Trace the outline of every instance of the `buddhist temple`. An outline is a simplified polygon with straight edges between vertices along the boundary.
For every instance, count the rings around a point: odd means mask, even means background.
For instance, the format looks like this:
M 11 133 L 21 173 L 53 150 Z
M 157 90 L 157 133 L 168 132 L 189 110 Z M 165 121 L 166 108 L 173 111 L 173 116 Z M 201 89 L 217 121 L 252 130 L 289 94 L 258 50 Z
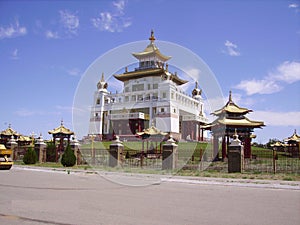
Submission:
M 300 159 L 300 137 L 295 130 L 292 136 L 289 137 L 283 140 L 287 143 L 286 144 L 287 151 L 291 156 L 292 157 L 299 157 Z
M 7 129 L 2 131 L 0 134 L 0 144 L 2 144 L 6 145 L 9 140 L 13 137 L 15 139 L 19 139 L 17 138 L 21 136 L 18 132 L 11 128 L 11 127 L 10 123 Z
M 63 153 L 65 148 L 64 147 L 64 140 L 66 139 L 68 144 L 70 144 L 70 139 L 71 135 L 74 135 L 74 132 L 67 128 L 63 125 L 63 121 L 61 121 L 61 125 L 58 127 L 52 130 L 48 131 L 49 134 L 52 134 L 54 143 L 55 145 L 56 139 L 59 139 L 59 143 L 56 149 L 56 162 L 58 162 L 59 156 Z
M 232 99 L 232 94 L 230 90 L 228 101 L 225 106 L 220 109 L 213 112 L 212 114 L 218 118 L 206 126 L 204 127 L 212 132 L 213 140 L 214 152 L 216 157 L 219 150 L 219 139 L 222 138 L 222 159 L 226 158 L 229 142 L 229 138 L 232 138 L 236 130 L 238 135 L 244 146 L 244 154 L 245 158 L 251 158 L 251 139 L 253 136 L 252 131 L 253 133 L 254 128 L 261 128 L 265 126 L 263 121 L 255 121 L 248 119 L 245 115 L 253 111 L 246 108 L 240 107 L 234 103 Z
M 89 135 L 96 135 L 96 139 L 101 140 L 110 140 L 116 135 L 123 139 L 136 138 L 136 133 L 141 132 L 152 125 L 161 131 L 167 133 L 177 139 L 186 139 L 187 137 L 191 140 L 199 141 L 203 140 L 203 131 L 202 126 L 207 124 L 207 119 L 204 114 L 203 100 L 201 94 L 202 92 L 196 81 L 194 90 L 188 96 L 181 86 L 189 81 L 180 78 L 177 72 L 170 72 L 167 62 L 171 57 L 161 53 L 155 42 L 154 32 L 151 31 L 150 42 L 143 51 L 132 53 L 132 56 L 138 60 L 138 66 L 130 72 L 126 67 L 124 73 L 114 75 L 114 78 L 124 83 L 122 93 L 117 93 L 113 94 L 107 89 L 109 85 L 105 80 L 103 73 L 97 85 L 97 90 L 94 95 L 94 99 L 90 117 Z

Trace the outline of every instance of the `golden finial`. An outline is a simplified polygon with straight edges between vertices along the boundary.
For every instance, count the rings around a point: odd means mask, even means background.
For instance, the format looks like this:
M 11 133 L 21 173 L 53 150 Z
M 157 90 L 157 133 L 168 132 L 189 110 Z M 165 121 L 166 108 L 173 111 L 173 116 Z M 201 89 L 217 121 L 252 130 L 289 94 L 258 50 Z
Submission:
M 151 31 L 151 35 L 149 39 L 151 42 L 154 42 L 155 40 L 153 28 Z
M 125 67 L 125 71 L 127 74 L 128 70 L 128 67 Z
M 104 73 L 102 72 L 101 82 L 102 82 L 106 81 L 104 79 Z
M 63 126 L 63 119 L 61 119 L 61 126 Z
M 198 81 L 196 81 L 195 84 L 195 89 L 199 88 L 198 87 Z
M 230 89 L 229 94 L 229 100 L 231 103 L 232 99 L 232 91 Z

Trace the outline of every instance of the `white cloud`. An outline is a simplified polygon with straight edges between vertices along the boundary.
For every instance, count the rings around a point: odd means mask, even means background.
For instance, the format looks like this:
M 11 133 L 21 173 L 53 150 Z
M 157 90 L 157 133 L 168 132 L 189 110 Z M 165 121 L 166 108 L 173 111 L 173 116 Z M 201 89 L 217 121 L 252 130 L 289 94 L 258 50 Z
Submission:
M 290 3 L 292 4 L 289 4 L 288 8 L 298 8 L 298 4 L 294 3 Z
M 283 88 L 274 82 L 274 81 L 265 79 L 261 80 L 251 79 L 253 80 L 245 80 L 240 82 L 235 88 L 240 89 L 246 91 L 247 95 L 260 94 L 269 94 L 277 92 L 281 90 Z
M 19 56 L 18 49 L 14 49 L 11 54 L 11 59 L 15 60 L 19 59 Z
M 240 54 L 240 52 L 238 50 L 238 46 L 235 44 L 227 40 L 226 41 L 224 44 L 226 47 L 226 51 L 223 52 L 231 56 L 239 56 Z
M 252 113 L 247 116 L 251 119 L 260 121 L 264 121 L 265 125 L 270 126 L 300 126 L 300 113 L 299 111 L 285 112 L 281 112 L 263 111 L 256 111 Z
M 59 11 L 60 17 L 60 21 L 64 28 L 65 28 L 67 33 L 76 34 L 78 34 L 77 33 L 79 26 L 79 19 L 77 15 L 66 10 L 61 10 Z
M 260 80 L 255 79 L 249 80 L 245 80 L 241 81 L 238 85 L 235 86 L 235 88 L 246 91 L 247 95 L 260 94 L 269 94 L 277 92 L 283 89 L 283 82 L 290 84 L 296 82 L 300 80 L 300 63 L 295 61 L 289 62 L 290 61 L 285 61 L 277 67 L 275 71 L 270 73 Z
M 106 11 L 108 12 L 100 12 L 99 16 L 91 19 L 91 21 L 94 27 L 102 31 L 117 32 L 121 32 L 125 28 L 129 27 L 132 23 L 131 19 L 128 17 L 124 17 L 125 1 L 121 0 L 117 2 L 113 2 L 114 10 L 114 12 Z
M 74 68 L 67 70 L 67 73 L 72 76 L 78 76 L 82 73 L 81 72 L 78 68 Z
M 113 4 L 120 13 L 120 14 L 124 14 L 125 5 L 125 1 L 123 0 L 118 1 L 120 2 L 113 2 Z
M 19 21 L 16 19 L 14 24 L 10 24 L 9 26 L 5 27 L 0 26 L 0 39 L 8 38 L 12 38 L 25 35 L 27 34 L 27 30 L 26 27 L 22 26 L 20 26 Z
M 21 108 L 23 109 L 20 109 L 14 112 L 15 115 L 23 117 L 35 116 L 52 115 L 59 115 L 62 113 L 55 111 L 56 112 L 51 112 L 39 110 L 30 110 L 25 108 Z
M 292 83 L 296 82 L 300 80 L 300 62 L 292 62 L 286 61 L 277 67 L 277 71 L 275 71 L 275 73 L 270 74 L 270 77 L 275 79 L 279 81 L 283 81 L 287 83 Z
M 58 33 L 56 32 L 52 32 L 54 31 L 47 30 L 45 33 L 46 38 L 49 39 L 58 39 L 59 37 Z

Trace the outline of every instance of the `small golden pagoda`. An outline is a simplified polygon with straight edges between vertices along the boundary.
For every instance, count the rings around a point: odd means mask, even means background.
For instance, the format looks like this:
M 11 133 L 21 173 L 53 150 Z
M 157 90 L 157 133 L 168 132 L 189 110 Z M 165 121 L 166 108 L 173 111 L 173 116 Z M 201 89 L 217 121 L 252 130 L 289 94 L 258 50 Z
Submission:
M 64 153 L 64 139 L 67 139 L 68 144 L 70 144 L 70 139 L 71 135 L 74 135 L 74 132 L 67 128 L 63 125 L 63 120 L 61 120 L 61 125 L 58 127 L 52 130 L 48 131 L 49 134 L 52 134 L 54 143 L 55 145 L 56 139 L 59 139 L 59 144 L 56 149 L 56 162 L 58 161 L 59 157 L 59 156 L 63 151 Z
M 287 152 L 293 157 L 299 157 L 300 159 L 300 136 L 297 134 L 296 129 L 295 130 L 292 136 L 285 139 L 284 140 L 286 143 L 287 148 Z
M 252 131 L 256 128 L 261 128 L 265 126 L 263 121 L 255 121 L 248 119 L 245 115 L 253 111 L 252 110 L 245 108 L 240 107 L 233 102 L 232 97 L 232 93 L 230 90 L 229 95 L 229 99 L 225 106 L 218 110 L 210 114 L 219 117 L 211 123 L 204 127 L 211 131 L 213 135 L 214 144 L 214 152 L 217 153 L 219 148 L 218 143 L 220 138 L 222 138 L 222 160 L 226 157 L 228 145 L 229 145 L 229 138 L 232 138 L 236 130 L 238 135 L 244 146 L 244 154 L 245 158 L 251 158 L 251 137 L 253 137 Z

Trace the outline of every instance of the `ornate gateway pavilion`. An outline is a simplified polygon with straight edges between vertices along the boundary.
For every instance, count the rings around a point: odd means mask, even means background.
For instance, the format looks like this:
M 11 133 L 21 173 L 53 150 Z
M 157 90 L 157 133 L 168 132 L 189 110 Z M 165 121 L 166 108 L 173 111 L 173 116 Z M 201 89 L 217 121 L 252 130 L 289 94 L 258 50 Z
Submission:
M 96 135 L 98 140 L 111 139 L 116 135 L 126 139 L 135 137 L 136 133 L 153 126 L 162 131 L 167 133 L 177 139 L 184 139 L 200 141 L 203 140 L 203 131 L 202 126 L 207 123 L 207 119 L 204 114 L 203 99 L 197 81 L 190 97 L 185 93 L 181 86 L 189 81 L 181 79 L 176 73 L 169 72 L 167 61 L 172 57 L 163 55 L 155 44 L 155 39 L 153 30 L 149 39 L 151 43 L 141 52 L 131 54 L 140 61 L 138 67 L 131 71 L 126 68 L 124 73 L 114 75 L 114 78 L 123 82 L 123 92 L 112 94 L 107 90 L 108 84 L 105 80 L 103 74 L 97 85 L 97 90 L 94 95 L 94 101 L 90 118 L 89 135 Z

